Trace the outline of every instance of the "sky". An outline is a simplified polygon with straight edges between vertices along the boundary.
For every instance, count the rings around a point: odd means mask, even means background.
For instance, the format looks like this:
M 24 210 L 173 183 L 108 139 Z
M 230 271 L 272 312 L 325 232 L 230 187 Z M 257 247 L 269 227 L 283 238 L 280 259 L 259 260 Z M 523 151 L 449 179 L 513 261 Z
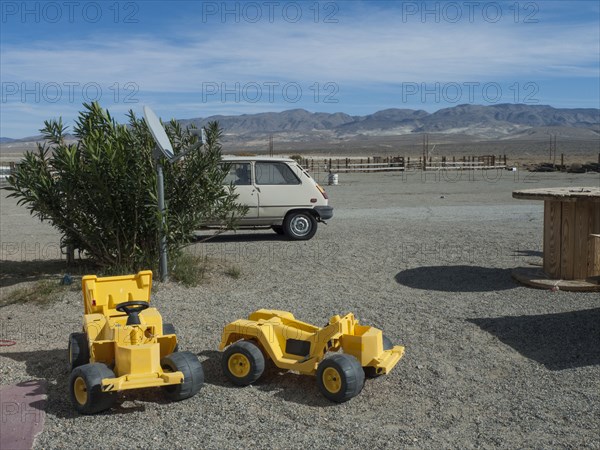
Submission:
M 129 109 L 141 115 L 143 106 L 150 105 L 163 120 L 245 114 L 303 108 L 309 111 L 363 115 L 389 108 L 423 109 L 430 112 L 462 104 L 490 105 L 504 103 L 549 105 L 559 108 L 600 108 L 600 1 L 440 1 L 436 2 L 372 1 L 121 1 L 80 1 L 29 2 L 1 0 L 0 29 L 1 137 L 19 138 L 38 134 L 45 120 L 61 117 L 71 127 L 84 102 L 98 101 L 121 122 Z

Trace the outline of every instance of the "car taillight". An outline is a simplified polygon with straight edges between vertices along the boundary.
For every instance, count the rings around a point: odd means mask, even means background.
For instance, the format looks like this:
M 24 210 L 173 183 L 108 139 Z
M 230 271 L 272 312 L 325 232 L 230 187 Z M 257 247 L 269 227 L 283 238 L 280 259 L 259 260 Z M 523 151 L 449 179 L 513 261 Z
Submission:
M 328 196 L 325 190 L 317 183 L 316 185 L 318 189 L 321 193 L 325 199 L 328 199 Z

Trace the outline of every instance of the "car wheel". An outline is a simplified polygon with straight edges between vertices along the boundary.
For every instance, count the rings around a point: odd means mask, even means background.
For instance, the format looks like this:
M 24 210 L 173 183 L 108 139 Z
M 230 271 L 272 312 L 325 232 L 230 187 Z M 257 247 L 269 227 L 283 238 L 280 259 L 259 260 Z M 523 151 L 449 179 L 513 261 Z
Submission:
M 323 395 L 330 400 L 340 403 L 348 400 L 354 397 L 360 393 L 364 385 L 365 375 L 359 361 L 354 357 L 348 354 L 336 354 L 332 356 L 324 359 L 318 366 L 316 376 L 318 386 Z
M 202 366 L 196 355 L 190 352 L 185 351 L 183 352 L 175 352 L 165 357 L 161 361 L 161 367 L 168 372 L 173 372 L 182 371 L 184 378 L 182 384 L 164 386 L 164 390 L 171 401 L 178 401 L 186 399 L 195 395 L 201 388 L 204 382 L 204 374 Z
M 227 378 L 235 384 L 242 386 L 246 386 L 251 384 L 258 380 L 264 371 L 265 365 L 265 359 L 263 354 L 259 347 L 250 341 L 243 340 L 235 343 L 228 347 L 223 354 L 222 361 L 222 368 Z
M 116 399 L 116 392 L 102 392 L 102 380 L 106 378 L 115 378 L 115 373 L 102 363 L 92 363 L 90 364 L 85 364 L 75 368 L 71 373 L 70 378 L 70 394 L 72 402 L 77 410 L 83 414 L 92 414 L 100 412 L 110 408 L 114 403 Z
M 307 240 L 313 237 L 317 230 L 317 221 L 311 213 L 303 211 L 291 211 L 285 218 L 283 225 L 284 233 L 289 239 L 296 240 Z

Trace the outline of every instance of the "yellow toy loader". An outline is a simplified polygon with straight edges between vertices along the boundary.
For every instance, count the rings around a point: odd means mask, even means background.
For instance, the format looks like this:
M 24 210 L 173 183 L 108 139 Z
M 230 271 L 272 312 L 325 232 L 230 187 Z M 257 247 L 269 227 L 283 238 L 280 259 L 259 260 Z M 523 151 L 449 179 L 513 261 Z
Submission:
M 296 320 L 290 312 L 261 309 L 250 314 L 247 320 L 237 320 L 225 326 L 219 348 L 222 352 L 222 367 L 226 377 L 235 384 L 242 386 L 248 385 L 259 379 L 265 369 L 265 358 L 270 358 L 277 367 L 309 375 L 316 375 L 318 388 L 326 398 L 336 402 L 344 402 L 359 394 L 363 388 L 365 376 L 374 377 L 388 373 L 404 355 L 404 346 L 394 346 L 377 328 L 360 325 L 352 313 L 343 317 L 333 316 L 325 327 L 321 328 Z M 344 352 L 325 357 L 328 352 L 336 352 L 340 350 Z
M 181 400 L 195 395 L 200 389 L 204 380 L 203 369 L 197 357 L 191 352 L 178 352 L 177 339 L 173 325 L 164 323 L 158 311 L 149 305 L 152 282 L 152 271 L 142 271 L 135 275 L 131 275 L 100 278 L 94 275 L 83 276 L 82 283 L 84 305 L 83 332 L 71 334 L 69 338 L 69 361 L 71 366 L 70 391 L 72 402 L 78 411 L 85 414 L 93 414 L 110 408 L 116 399 L 116 393 L 123 390 L 154 387 L 162 387 L 171 400 Z

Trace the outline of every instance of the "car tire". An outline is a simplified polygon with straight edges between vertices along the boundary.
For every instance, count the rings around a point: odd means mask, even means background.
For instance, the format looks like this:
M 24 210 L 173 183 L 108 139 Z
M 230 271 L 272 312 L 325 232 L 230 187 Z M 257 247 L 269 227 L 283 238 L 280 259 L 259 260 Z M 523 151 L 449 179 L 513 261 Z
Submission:
M 168 398 L 172 401 L 178 401 L 186 399 L 195 395 L 201 388 L 204 382 L 204 374 L 202 366 L 196 355 L 190 352 L 185 351 L 183 352 L 175 352 L 165 357 L 161 361 L 161 367 L 168 372 L 173 372 L 182 371 L 184 378 L 182 384 L 164 386 L 164 390 Z
M 94 414 L 111 408 L 116 399 L 116 392 L 102 392 L 102 380 L 106 378 L 115 378 L 114 372 L 102 363 L 92 363 L 90 364 L 85 364 L 75 368 L 71 373 L 70 378 L 70 392 L 71 400 L 77 411 L 83 414 Z
M 257 345 L 250 341 L 244 340 L 235 343 L 228 347 L 223 354 L 222 359 L 222 368 L 224 373 L 229 380 L 235 384 L 241 386 L 246 386 L 251 384 L 258 380 L 263 374 L 265 367 L 265 358 L 261 350 Z
M 342 353 L 323 359 L 318 366 L 316 376 L 318 388 L 324 396 L 330 400 L 340 403 L 347 401 L 359 394 L 364 386 L 365 375 L 362 367 L 357 359 L 351 355 Z
M 292 240 L 310 240 L 316 233 L 318 224 L 316 219 L 310 212 L 304 211 L 292 211 L 286 215 L 283 224 L 283 229 L 286 236 Z

